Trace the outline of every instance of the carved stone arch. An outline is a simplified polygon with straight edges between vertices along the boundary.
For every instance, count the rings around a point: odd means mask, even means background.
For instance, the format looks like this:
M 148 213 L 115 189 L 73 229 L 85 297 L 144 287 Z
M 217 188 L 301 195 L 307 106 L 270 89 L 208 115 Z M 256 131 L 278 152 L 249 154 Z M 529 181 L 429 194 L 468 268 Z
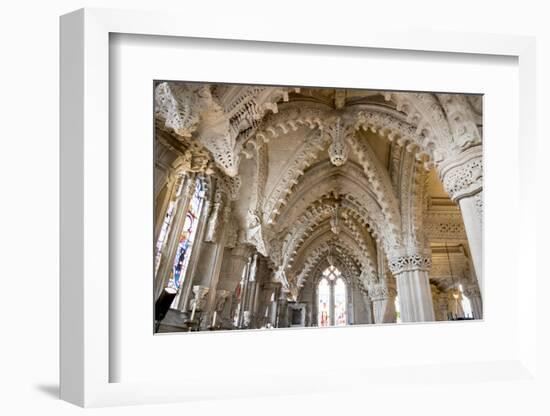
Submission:
M 264 206 L 264 212 L 268 217 L 268 221 L 275 223 L 275 228 L 278 232 L 284 229 L 294 222 L 297 217 L 313 202 L 321 199 L 330 193 L 342 200 L 345 205 L 351 207 L 356 207 L 356 216 L 362 217 L 362 223 L 371 229 L 376 239 L 383 241 L 384 245 L 391 247 L 399 244 L 400 238 L 400 226 L 399 219 L 393 223 L 388 222 L 392 217 L 385 216 L 373 190 L 366 178 L 361 167 L 351 162 L 347 162 L 345 168 L 327 168 L 328 161 L 319 163 L 307 171 L 293 191 L 288 191 L 289 196 L 280 204 L 284 209 L 279 208 L 278 212 L 268 212 L 269 206 Z M 334 195 L 335 189 L 339 189 L 339 195 Z
M 295 255 L 306 241 L 316 232 L 318 228 L 324 228 L 328 227 L 332 229 L 332 225 L 330 221 L 335 208 L 335 201 L 330 201 L 329 203 L 319 204 L 318 209 L 309 217 L 305 215 L 306 218 L 303 223 L 299 223 L 299 227 L 293 228 L 287 235 L 290 237 L 284 246 L 285 250 L 282 257 L 284 265 L 290 264 L 293 260 Z M 374 244 L 371 236 L 365 227 L 360 221 L 357 216 L 349 215 L 346 208 L 342 214 L 341 224 L 347 229 L 357 242 L 362 251 L 366 252 L 371 258 L 375 258 L 373 248 Z
M 427 173 L 418 162 L 410 155 L 405 153 L 401 160 L 401 165 L 399 175 L 399 197 L 401 205 L 402 223 L 402 239 L 403 245 L 394 250 L 384 252 L 390 257 L 395 256 L 395 252 L 404 253 L 414 253 L 419 251 L 424 251 L 428 243 L 423 226 L 423 219 L 427 201 L 426 200 Z
M 421 134 L 429 144 L 427 146 L 432 148 L 433 152 L 431 155 L 437 164 L 446 157 L 447 151 L 452 139 L 452 135 L 448 121 L 441 105 L 435 94 L 421 92 L 411 93 L 387 92 L 385 95 L 386 100 L 393 101 L 396 105 L 397 110 L 406 114 L 407 120 L 410 124 L 415 126 L 417 134 Z
M 339 254 L 334 257 L 333 264 L 341 273 L 341 276 L 347 285 L 353 285 L 353 281 L 354 277 L 358 278 L 359 274 L 354 273 L 357 271 L 356 266 L 353 265 L 353 259 Z M 323 255 L 314 257 L 316 261 L 314 262 L 315 266 L 311 270 L 305 281 L 310 280 L 315 287 L 322 278 L 322 272 L 331 265 L 326 258 L 326 250 Z
M 361 275 L 361 268 L 354 257 L 344 245 L 336 245 L 331 248 L 331 242 L 324 242 L 323 244 L 311 251 L 307 261 L 299 271 L 296 279 L 298 288 L 299 287 L 311 278 L 310 277 L 321 273 L 317 273 L 321 267 L 320 265 L 323 264 L 328 268 L 328 263 L 327 256 L 332 249 L 335 259 L 335 263 L 339 263 L 344 265 L 350 276 L 356 276 L 358 279 Z M 318 281 L 318 280 L 313 282 L 314 286 Z
M 325 243 L 329 242 L 334 246 L 342 246 L 346 248 L 350 254 L 361 267 L 362 270 L 367 270 L 368 273 L 376 274 L 376 269 L 375 258 L 369 250 L 365 250 L 348 230 L 344 227 L 338 238 L 334 238 L 330 228 L 330 224 L 326 223 L 317 228 L 315 232 L 310 237 L 297 253 L 295 258 L 286 266 L 290 270 L 300 270 L 306 262 L 311 252 Z

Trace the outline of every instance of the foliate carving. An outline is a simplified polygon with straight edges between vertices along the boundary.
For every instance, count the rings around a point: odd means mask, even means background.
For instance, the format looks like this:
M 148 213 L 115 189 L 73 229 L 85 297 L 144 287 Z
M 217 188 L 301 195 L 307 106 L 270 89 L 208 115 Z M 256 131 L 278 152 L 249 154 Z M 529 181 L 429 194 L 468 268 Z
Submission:
M 382 283 L 381 285 L 380 283 L 368 287 L 368 293 L 371 300 L 374 301 L 386 300 L 395 298 L 397 295 L 397 291 L 395 287 Z
M 344 126 L 340 117 L 337 117 L 334 122 L 325 128 L 326 133 L 331 137 L 332 141 L 331 145 L 329 147 L 328 152 L 330 159 L 331 163 L 336 166 L 340 166 L 344 164 L 347 160 L 349 152 L 347 147 L 346 140 L 347 130 L 345 126 Z
M 436 94 L 445 111 L 452 133 L 454 147 L 460 151 L 469 147 L 481 144 L 482 138 L 475 121 L 476 118 L 471 105 L 463 94 Z
M 212 209 L 210 212 L 207 224 L 205 235 L 205 242 L 217 242 L 219 237 L 219 231 L 223 223 L 223 201 L 220 190 L 218 188 L 215 193 L 214 202 L 212 205 Z
M 242 182 L 239 176 L 232 177 L 222 174 L 219 182 L 221 187 L 232 202 L 238 199 L 241 185 Z
M 447 162 L 441 167 L 440 172 L 444 188 L 453 201 L 457 201 L 464 197 L 473 195 L 481 191 L 483 178 L 483 165 L 481 151 L 481 147 L 472 148 L 464 152 L 452 161 Z
M 450 127 L 447 118 L 439 101 L 435 95 L 431 93 L 387 93 L 385 99 L 395 101 L 397 110 L 405 113 L 407 117 L 407 121 L 415 126 L 415 132 L 423 138 L 424 149 L 436 149 L 435 151 L 429 150 L 430 155 L 437 163 L 445 158 L 451 142 L 451 136 Z
M 432 261 L 430 256 L 419 254 L 413 254 L 411 255 L 403 255 L 390 258 L 388 266 L 390 270 L 394 276 L 403 272 L 414 271 L 418 270 L 421 271 L 429 271 L 431 266 Z
M 203 309 L 205 305 L 206 295 L 207 295 L 209 291 L 209 287 L 198 285 L 194 285 L 193 288 L 194 298 L 191 300 L 190 305 L 191 308 L 195 308 L 197 310 L 201 310 Z
M 259 215 L 253 210 L 249 209 L 247 219 L 246 242 L 255 246 L 259 253 L 265 256 L 268 256 L 268 248 L 267 244 L 264 240 L 263 234 L 263 228 L 261 220 Z
M 204 85 L 181 83 L 173 83 L 163 82 L 158 85 L 155 90 L 155 114 L 157 118 L 164 120 L 165 127 L 172 129 L 179 135 L 185 137 L 189 137 L 195 131 L 200 120 L 200 115 L 211 103 L 212 99 L 209 87 Z

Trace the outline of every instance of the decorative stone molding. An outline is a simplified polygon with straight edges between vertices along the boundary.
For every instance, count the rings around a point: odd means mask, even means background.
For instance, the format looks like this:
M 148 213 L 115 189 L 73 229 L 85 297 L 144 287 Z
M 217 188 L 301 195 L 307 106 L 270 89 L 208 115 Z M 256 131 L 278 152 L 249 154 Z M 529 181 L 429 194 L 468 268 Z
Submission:
M 467 99 L 463 94 L 435 94 L 445 111 L 448 122 L 452 133 L 453 145 L 461 151 L 467 148 L 481 144 L 482 140 L 480 133 L 475 122 L 475 115 L 470 104 Z
M 269 253 L 268 245 L 264 239 L 263 234 L 263 228 L 260 217 L 255 211 L 249 209 L 247 217 L 246 242 L 251 245 L 255 246 L 259 253 L 267 257 Z
M 200 114 L 208 108 L 212 102 L 212 98 L 209 86 L 205 85 L 174 82 L 175 83 L 163 82 L 158 85 L 155 90 L 155 114 L 157 118 L 164 120 L 165 127 L 172 129 L 179 135 L 183 137 L 191 137 L 192 133 L 196 130 L 200 119 Z
M 483 182 L 483 170 L 482 151 L 481 146 L 476 146 L 468 149 L 455 158 L 446 162 L 440 166 L 440 173 L 445 190 L 453 201 L 457 202 L 462 198 L 474 195 L 482 190 Z
M 194 297 L 190 302 L 190 306 L 192 309 L 201 310 L 203 309 L 205 305 L 206 295 L 207 295 L 209 291 L 209 287 L 198 285 L 194 285 L 193 288 Z
M 421 254 L 409 254 L 407 255 L 403 255 L 391 257 L 389 261 L 389 268 L 393 275 L 395 276 L 403 272 L 413 271 L 417 270 L 424 271 L 429 271 L 431 266 L 432 261 L 430 256 L 425 255 Z
M 229 176 L 236 176 L 243 144 L 255 131 L 261 120 L 267 111 L 278 112 L 277 102 L 281 100 L 288 101 L 288 92 L 300 90 L 295 88 L 236 86 L 217 85 L 212 89 L 210 85 L 200 85 L 175 82 L 163 82 L 156 87 L 155 94 L 155 113 L 157 118 L 164 121 L 164 126 L 173 130 L 184 139 L 194 135 L 203 146 L 211 152 L 218 167 Z
M 343 124 L 342 119 L 338 116 L 333 123 L 325 127 L 325 132 L 332 138 L 332 142 L 328 149 L 328 152 L 331 163 L 335 166 L 340 166 L 344 164 L 347 160 L 349 152 L 347 147 L 346 140 L 347 133 L 346 128 Z
M 423 137 L 424 147 L 434 149 L 430 153 L 436 163 L 444 159 L 450 144 L 452 136 L 447 118 L 437 97 L 431 93 L 385 93 L 386 100 L 395 102 L 397 110 L 406 114 L 407 120 L 411 124 L 416 126 L 415 132 Z
M 385 283 L 379 283 L 368 287 L 368 293 L 370 298 L 373 302 L 376 301 L 392 299 L 397 296 L 397 291 L 395 287 L 389 285 Z

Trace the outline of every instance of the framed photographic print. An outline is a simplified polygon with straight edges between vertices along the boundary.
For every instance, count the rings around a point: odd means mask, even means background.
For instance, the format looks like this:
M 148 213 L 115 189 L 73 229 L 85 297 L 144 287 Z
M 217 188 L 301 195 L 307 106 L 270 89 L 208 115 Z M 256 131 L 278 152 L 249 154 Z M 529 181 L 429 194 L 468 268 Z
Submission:
M 210 30 L 192 22 L 182 27 L 177 15 L 85 9 L 61 18 L 61 211 L 61 398 L 83 406 L 148 403 L 227 397 L 378 389 L 398 378 L 403 385 L 439 383 L 451 373 L 453 381 L 470 382 L 531 379 L 534 370 L 535 326 L 522 320 L 536 308 L 532 292 L 517 284 L 519 275 L 536 286 L 536 272 L 525 274 L 533 241 L 527 227 L 503 229 L 503 219 L 514 216 L 533 221 L 524 215 L 532 148 L 523 144 L 533 140 L 534 42 L 529 38 L 465 34 L 398 33 L 371 28 L 358 34 L 351 29 L 328 38 L 321 31 L 280 33 L 273 26 L 241 37 L 222 25 Z M 507 263 L 498 260 L 507 252 Z

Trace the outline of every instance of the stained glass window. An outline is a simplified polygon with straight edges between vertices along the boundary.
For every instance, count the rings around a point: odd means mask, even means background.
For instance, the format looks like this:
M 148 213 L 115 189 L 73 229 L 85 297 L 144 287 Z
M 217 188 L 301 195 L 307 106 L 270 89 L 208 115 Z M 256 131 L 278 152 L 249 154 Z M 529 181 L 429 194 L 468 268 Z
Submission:
M 176 200 L 179 196 L 181 192 L 184 180 L 180 179 L 177 184 L 176 192 L 173 198 L 169 203 L 163 221 L 156 245 L 155 262 L 155 273 L 157 272 L 159 267 L 162 254 L 170 228 L 172 224 L 173 217 L 174 211 L 176 204 Z
M 169 286 L 178 289 L 185 278 L 185 275 L 191 254 L 196 233 L 204 195 L 204 191 L 202 182 L 199 178 L 196 182 L 195 191 L 191 199 L 180 238 L 173 265 L 172 276 L 169 282 Z
M 335 326 L 347 325 L 346 297 L 346 287 L 344 282 L 342 278 L 338 277 L 335 282 L 334 287 L 334 304 Z
M 331 293 L 329 283 L 327 279 L 323 278 L 320 282 L 318 288 L 318 326 L 325 327 L 330 325 L 330 295 Z

